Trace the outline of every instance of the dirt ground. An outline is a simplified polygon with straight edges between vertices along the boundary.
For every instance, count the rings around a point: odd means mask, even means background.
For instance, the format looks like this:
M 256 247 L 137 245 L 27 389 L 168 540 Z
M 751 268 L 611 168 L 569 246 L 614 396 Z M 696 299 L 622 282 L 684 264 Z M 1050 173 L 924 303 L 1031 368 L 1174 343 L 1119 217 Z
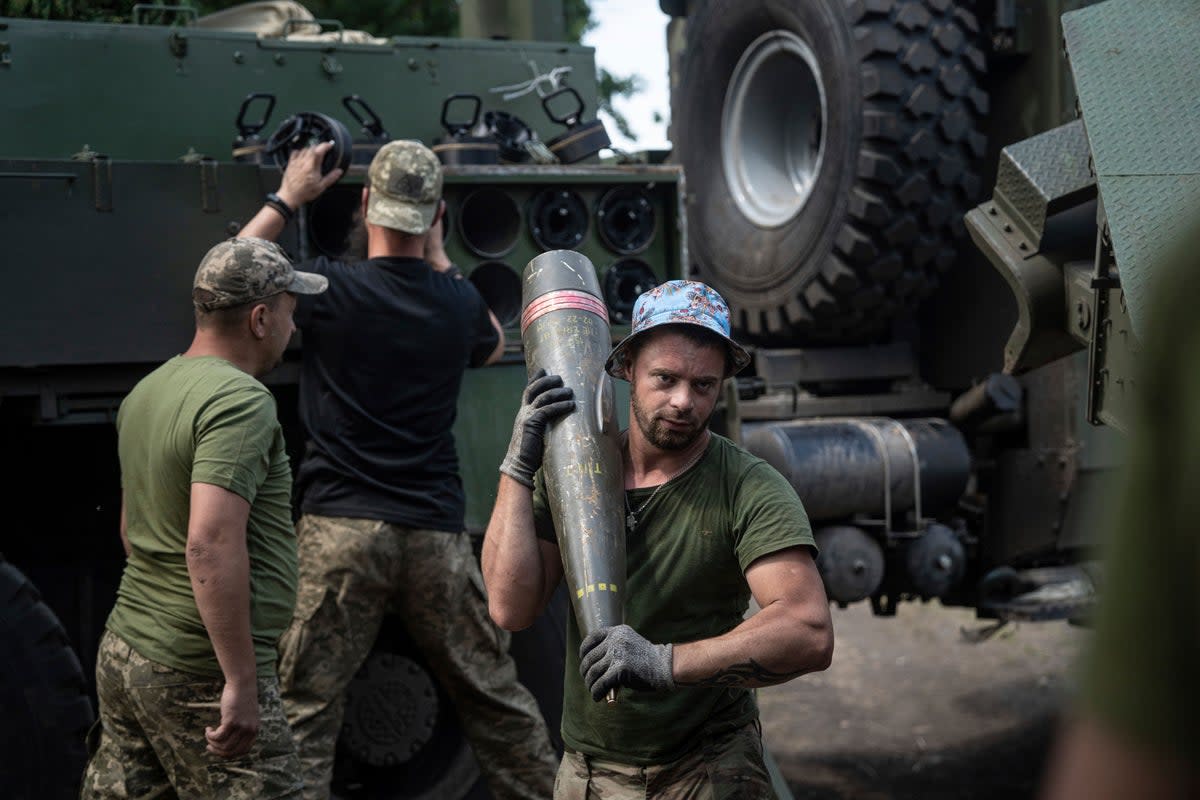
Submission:
M 968 610 L 944 608 L 935 603 L 901 605 L 895 618 L 875 618 L 866 603 L 834 611 L 835 655 L 830 670 L 759 692 L 765 742 L 798 800 L 910 800 L 940 798 L 979 800 L 1033 798 L 1058 721 L 1074 687 L 1074 662 L 1089 632 L 1062 622 L 1010 625 L 984 641 L 972 643 L 965 634 L 990 626 Z

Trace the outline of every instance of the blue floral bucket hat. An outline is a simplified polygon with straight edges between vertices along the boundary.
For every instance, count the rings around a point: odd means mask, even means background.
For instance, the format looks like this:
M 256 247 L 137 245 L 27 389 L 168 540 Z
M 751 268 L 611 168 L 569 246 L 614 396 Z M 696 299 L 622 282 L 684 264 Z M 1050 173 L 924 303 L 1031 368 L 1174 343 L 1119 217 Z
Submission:
M 750 356 L 746 350 L 730 338 L 730 316 L 728 306 L 720 294 L 704 283 L 685 280 L 672 280 L 641 294 L 634 305 L 632 331 L 613 348 L 605 364 L 606 371 L 614 377 L 624 378 L 625 359 L 630 342 L 653 328 L 667 324 L 688 324 L 701 326 L 719 336 L 726 343 L 732 362 L 732 368 L 727 377 L 737 373 L 751 361 Z

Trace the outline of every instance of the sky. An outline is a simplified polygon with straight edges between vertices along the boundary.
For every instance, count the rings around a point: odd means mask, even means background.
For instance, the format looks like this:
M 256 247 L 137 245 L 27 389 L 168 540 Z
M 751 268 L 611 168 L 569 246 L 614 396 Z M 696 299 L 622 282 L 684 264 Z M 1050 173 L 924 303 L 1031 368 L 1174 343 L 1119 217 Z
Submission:
M 618 101 L 614 104 L 627 118 L 637 137 L 636 142 L 631 142 L 620 134 L 612 120 L 600 115 L 615 146 L 633 150 L 668 147 L 666 128 L 669 115 L 669 89 L 666 29 L 669 17 L 661 12 L 657 0 L 590 0 L 593 18 L 598 22 L 597 27 L 585 35 L 582 43 L 595 48 L 596 64 L 619 76 L 635 73 L 643 80 L 643 90 L 629 100 Z M 656 109 L 664 120 L 657 124 L 652 117 Z

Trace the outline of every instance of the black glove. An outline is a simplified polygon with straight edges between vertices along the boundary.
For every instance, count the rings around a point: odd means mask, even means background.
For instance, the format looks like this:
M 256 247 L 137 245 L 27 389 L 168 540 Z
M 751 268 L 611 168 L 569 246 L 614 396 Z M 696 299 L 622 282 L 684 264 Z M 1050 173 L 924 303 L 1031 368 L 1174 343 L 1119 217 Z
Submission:
M 580 647 L 580 673 L 594 700 L 599 701 L 611 689 L 620 686 L 639 690 L 668 691 L 675 689 L 672 672 L 673 660 L 673 644 L 652 644 L 628 625 L 617 625 L 595 631 L 586 637 Z
M 557 375 L 547 375 L 545 369 L 540 369 L 531 378 L 522 396 L 522 405 L 516 417 L 508 451 L 499 468 L 501 472 L 532 489 L 534 474 L 542 464 L 544 452 L 544 434 L 549 422 L 573 411 L 575 407 L 572 390 L 563 386 L 563 380 Z

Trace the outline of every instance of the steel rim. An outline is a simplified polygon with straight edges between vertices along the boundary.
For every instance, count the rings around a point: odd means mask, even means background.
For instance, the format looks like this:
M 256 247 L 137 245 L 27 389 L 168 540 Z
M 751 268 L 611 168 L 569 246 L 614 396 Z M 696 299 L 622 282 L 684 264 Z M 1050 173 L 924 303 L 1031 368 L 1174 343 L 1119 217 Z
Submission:
M 726 93 L 722 116 L 721 147 L 725 178 L 734 203 L 747 219 L 761 228 L 779 227 L 793 219 L 803 208 L 811 194 L 823 160 L 827 107 L 820 70 L 811 48 L 793 32 L 778 30 L 763 34 L 748 47 L 736 64 Z

